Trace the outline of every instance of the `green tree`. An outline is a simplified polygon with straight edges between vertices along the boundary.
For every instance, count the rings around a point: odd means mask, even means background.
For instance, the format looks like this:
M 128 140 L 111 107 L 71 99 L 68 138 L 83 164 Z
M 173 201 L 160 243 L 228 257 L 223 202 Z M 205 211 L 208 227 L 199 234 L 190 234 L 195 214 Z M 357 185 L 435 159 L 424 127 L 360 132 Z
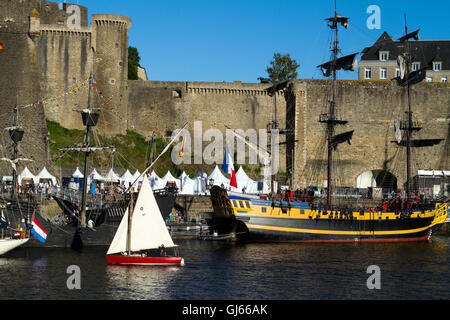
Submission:
M 138 70 L 140 59 L 139 53 L 137 49 L 137 48 L 129 46 L 128 51 L 128 79 L 131 80 L 138 80 Z
M 299 64 L 293 59 L 291 59 L 290 54 L 283 55 L 279 53 L 274 53 L 273 59 L 270 64 L 266 69 L 267 75 L 268 73 L 268 78 L 260 77 L 258 79 L 262 83 L 279 83 L 290 80 L 296 79 L 298 75 L 297 70 L 299 68 Z

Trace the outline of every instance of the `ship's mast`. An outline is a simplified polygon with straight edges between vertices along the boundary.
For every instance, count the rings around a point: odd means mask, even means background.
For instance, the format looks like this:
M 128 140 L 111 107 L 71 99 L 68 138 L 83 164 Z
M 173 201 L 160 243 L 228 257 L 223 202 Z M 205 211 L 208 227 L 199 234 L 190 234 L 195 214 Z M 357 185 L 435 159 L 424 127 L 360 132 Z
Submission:
M 334 135 L 336 125 L 344 125 L 348 123 L 348 121 L 336 118 L 336 111 L 337 85 L 336 79 L 337 77 L 337 70 L 355 71 L 357 64 L 356 57 L 357 53 L 352 54 L 338 58 L 339 49 L 338 30 L 339 23 L 346 28 L 348 27 L 348 18 L 343 16 L 338 15 L 336 7 L 336 1 L 334 1 L 334 16 L 325 20 L 329 21 L 328 25 L 334 32 L 333 50 L 332 48 L 333 57 L 332 60 L 318 66 L 326 77 L 332 76 L 332 98 L 329 104 L 328 113 L 321 114 L 319 118 L 320 123 L 326 124 L 327 132 L 327 190 L 327 206 L 330 208 L 332 204 L 332 196 L 335 186 L 333 174 L 333 149 L 336 149 L 338 145 L 346 141 L 350 143 L 354 130 Z
M 331 28 L 334 28 L 333 55 L 333 59 L 332 70 L 333 74 L 332 89 L 332 100 L 329 105 L 329 113 L 327 129 L 328 154 L 327 161 L 327 206 L 331 208 L 331 197 L 333 190 L 334 185 L 333 183 L 332 170 L 333 152 L 332 139 L 334 132 L 334 121 L 336 94 L 336 65 L 338 50 L 338 35 L 337 18 L 336 1 L 334 1 L 334 19 Z
M 410 84 L 408 80 L 407 89 L 407 97 L 408 103 L 406 137 L 406 170 L 407 177 L 406 184 L 406 191 L 407 203 L 409 203 L 411 196 L 411 144 L 412 122 L 411 102 L 410 91 Z M 409 75 L 410 69 L 411 57 L 409 43 L 408 39 L 406 39 L 406 50 L 407 54 L 406 59 L 406 74 Z M 409 34 L 406 21 L 406 13 L 404 17 L 405 21 L 405 35 Z
M 13 159 L 5 158 L 1 158 L 0 160 L 7 161 L 11 164 L 12 168 L 12 183 L 11 198 L 13 198 L 15 194 L 15 190 L 17 182 L 17 167 L 18 161 L 33 161 L 30 159 L 18 158 L 18 144 L 22 141 L 24 132 L 22 128 L 19 125 L 18 101 L 14 108 L 13 123 L 12 127 L 5 128 L 9 133 L 10 137 L 13 142 Z
M 98 121 L 99 115 L 96 111 L 102 110 L 99 108 L 91 108 L 90 103 L 91 105 L 90 93 L 91 95 L 91 83 L 93 79 L 92 74 L 91 74 L 89 82 L 88 105 L 86 109 L 75 109 L 72 111 L 80 112 L 82 116 L 83 125 L 86 126 L 86 130 L 85 145 L 81 147 L 69 148 L 62 148 L 58 150 L 63 151 L 76 151 L 85 153 L 84 170 L 84 175 L 82 191 L 82 196 L 80 212 L 79 226 L 86 227 L 86 208 L 87 186 L 88 175 L 89 157 L 90 153 L 94 151 L 98 151 L 108 149 L 114 149 L 114 147 L 90 147 L 90 135 L 91 127 L 95 127 Z
M 13 128 L 10 132 L 11 138 L 13 141 L 13 153 L 14 151 L 13 158 L 14 160 L 17 159 L 18 153 L 18 143 L 22 140 L 23 134 L 23 130 L 20 130 L 20 128 L 16 126 L 18 126 L 18 107 L 17 104 L 14 108 Z M 17 173 L 16 168 L 17 167 L 13 166 L 12 179 L 12 196 L 14 196 L 16 186 L 17 182 Z

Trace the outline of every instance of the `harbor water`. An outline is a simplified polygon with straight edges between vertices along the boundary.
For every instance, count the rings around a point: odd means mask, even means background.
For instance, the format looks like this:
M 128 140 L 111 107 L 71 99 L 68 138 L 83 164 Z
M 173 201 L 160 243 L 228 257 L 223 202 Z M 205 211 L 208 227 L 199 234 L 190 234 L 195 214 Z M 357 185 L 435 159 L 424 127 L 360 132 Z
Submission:
M 407 243 L 357 243 L 333 244 L 245 243 L 192 240 L 179 240 L 180 251 L 185 258 L 185 267 L 160 267 L 116 266 L 108 265 L 105 256 L 108 247 L 86 247 L 80 252 L 62 248 L 19 248 L 0 257 L 0 299 L 5 300 L 216 300 L 273 300 L 408 299 L 429 299 L 446 300 L 450 298 L 450 272 L 449 268 L 450 246 L 450 236 L 435 236 L 431 242 Z M 372 275 L 369 266 L 377 266 L 379 270 L 379 288 L 368 288 L 368 280 Z

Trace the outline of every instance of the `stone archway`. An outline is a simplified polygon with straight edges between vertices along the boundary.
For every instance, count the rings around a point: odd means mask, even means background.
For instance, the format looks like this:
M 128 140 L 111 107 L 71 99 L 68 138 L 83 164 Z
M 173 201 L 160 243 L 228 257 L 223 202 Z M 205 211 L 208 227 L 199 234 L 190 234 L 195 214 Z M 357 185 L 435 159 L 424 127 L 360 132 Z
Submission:
M 369 170 L 360 174 L 357 178 L 357 188 L 364 188 L 375 187 L 387 189 L 397 189 L 397 178 L 393 174 L 388 171 L 384 170 Z

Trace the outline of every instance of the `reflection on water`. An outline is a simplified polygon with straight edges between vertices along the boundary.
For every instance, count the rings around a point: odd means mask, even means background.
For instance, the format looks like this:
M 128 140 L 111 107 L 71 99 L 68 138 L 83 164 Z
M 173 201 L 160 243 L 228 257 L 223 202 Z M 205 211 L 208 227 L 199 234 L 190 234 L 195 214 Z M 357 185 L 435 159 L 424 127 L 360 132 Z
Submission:
M 0 258 L 0 277 L 7 280 L 0 283 L 0 299 L 74 299 L 201 300 L 206 299 L 223 300 L 254 299 L 277 300 L 318 299 L 449 299 L 450 272 L 448 267 L 450 252 L 450 237 L 436 237 L 433 242 L 409 243 L 397 243 L 297 244 L 244 244 L 188 240 L 179 242 L 186 263 L 184 267 L 111 266 L 106 263 L 106 247 L 87 247 L 80 253 L 68 249 L 50 248 L 19 248 Z M 367 268 L 371 265 L 378 265 L 381 271 L 381 290 L 367 290 Z M 81 290 L 69 290 L 65 284 L 69 276 L 66 269 L 71 265 L 79 265 L 81 272 Z
M 166 300 L 171 298 L 167 296 L 167 288 L 172 279 L 177 277 L 182 267 L 172 266 L 154 266 L 150 267 L 142 266 L 128 266 L 108 265 L 106 268 L 107 287 L 115 289 L 109 291 L 112 299 L 151 300 Z

